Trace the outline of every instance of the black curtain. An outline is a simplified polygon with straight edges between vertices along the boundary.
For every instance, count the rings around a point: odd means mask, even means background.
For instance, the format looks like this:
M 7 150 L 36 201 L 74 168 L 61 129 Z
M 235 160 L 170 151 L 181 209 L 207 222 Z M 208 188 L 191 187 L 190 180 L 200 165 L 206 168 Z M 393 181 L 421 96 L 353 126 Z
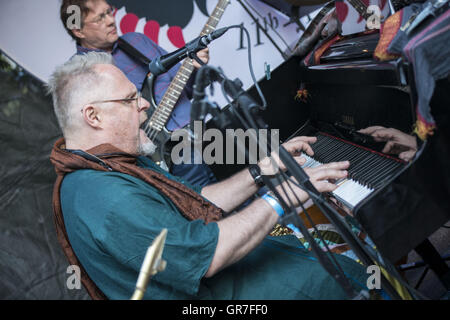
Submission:
M 48 158 L 53 144 L 61 135 L 53 110 L 51 98 L 46 95 L 43 83 L 13 64 L 8 63 L 4 55 L 0 52 L 0 148 L 1 152 L 0 173 L 0 299 L 90 299 L 84 288 L 69 290 L 66 283 L 72 273 L 67 273 L 68 263 L 56 238 L 51 202 L 53 185 L 56 175 Z

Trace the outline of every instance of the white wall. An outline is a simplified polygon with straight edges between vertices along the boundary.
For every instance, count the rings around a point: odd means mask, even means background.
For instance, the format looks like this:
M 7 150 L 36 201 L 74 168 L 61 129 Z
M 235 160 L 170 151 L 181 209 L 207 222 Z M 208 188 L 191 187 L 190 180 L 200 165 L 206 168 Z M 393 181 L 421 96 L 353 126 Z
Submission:
M 0 0 L 0 49 L 27 70 L 45 82 L 54 68 L 68 59 L 75 53 L 75 44 L 64 29 L 59 19 L 59 10 L 60 0 Z M 252 56 L 254 69 L 258 80 L 264 76 L 264 65 L 269 64 L 272 70 L 278 66 L 284 61 L 281 55 L 262 32 L 260 32 L 261 41 L 263 45 L 255 46 L 257 39 L 256 27 L 250 17 L 236 0 L 231 0 L 217 28 L 225 26 L 243 23 L 250 33 L 252 44 Z M 246 89 L 253 84 L 250 76 L 247 57 L 247 50 L 238 50 L 240 39 L 240 33 L 238 29 L 233 29 L 210 45 L 211 57 L 210 64 L 222 67 L 226 75 L 231 78 L 239 77 L 243 82 Z M 269 14 L 278 20 L 277 32 L 284 38 L 285 42 L 291 45 L 296 43 L 301 34 L 297 32 L 295 23 L 283 28 L 283 26 L 289 19 L 274 9 L 257 0 L 247 0 L 260 14 L 268 19 Z M 191 21 L 183 31 L 184 39 L 188 41 L 198 36 L 207 19 L 197 8 Z M 169 52 L 175 49 L 164 34 L 168 26 L 161 26 L 160 35 L 160 45 Z M 283 50 L 287 49 L 286 45 L 281 40 L 273 31 L 269 29 L 270 34 Z M 218 0 L 208 0 L 207 6 L 210 13 L 215 6 Z M 117 16 L 117 20 L 126 13 L 126 1 L 124 1 L 125 6 Z M 136 31 L 145 23 L 145 18 L 142 18 Z M 223 105 L 224 101 L 219 97 L 219 105 Z

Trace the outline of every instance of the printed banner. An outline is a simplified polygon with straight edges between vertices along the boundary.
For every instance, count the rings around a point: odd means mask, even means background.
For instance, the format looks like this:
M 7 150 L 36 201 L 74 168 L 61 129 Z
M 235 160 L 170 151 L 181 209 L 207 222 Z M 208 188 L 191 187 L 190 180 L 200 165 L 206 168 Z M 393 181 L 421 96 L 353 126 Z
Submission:
M 29 0 L 14 0 L 0 3 L 0 49 L 23 67 L 42 81 L 46 82 L 54 68 L 68 59 L 75 53 L 75 43 L 65 31 L 59 17 L 60 0 L 33 1 Z M 108 2 L 117 8 L 115 14 L 119 35 L 129 32 L 142 32 L 170 53 L 199 35 L 209 16 L 217 4 L 218 0 L 163 0 L 141 1 L 112 0 Z M 297 23 L 290 23 L 290 18 L 274 8 L 258 0 L 231 0 L 216 28 L 241 24 L 248 30 L 251 40 L 252 62 L 257 81 L 264 77 L 268 68 L 272 71 L 285 60 L 284 51 L 288 54 L 303 32 Z M 210 51 L 210 65 L 221 67 L 229 78 L 240 78 L 246 90 L 253 84 L 248 65 L 247 39 L 239 29 L 230 29 L 226 34 L 209 45 Z M 306 26 L 315 13 L 311 13 L 299 20 Z M 218 104 L 223 106 L 226 102 L 218 95 Z

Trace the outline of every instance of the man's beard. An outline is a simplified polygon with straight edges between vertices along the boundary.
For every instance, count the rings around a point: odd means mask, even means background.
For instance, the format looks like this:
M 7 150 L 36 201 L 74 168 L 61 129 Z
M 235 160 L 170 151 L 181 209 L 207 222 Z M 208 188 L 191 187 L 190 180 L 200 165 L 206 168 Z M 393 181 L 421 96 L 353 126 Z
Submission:
M 139 155 L 144 156 L 150 156 L 154 154 L 157 148 L 157 147 L 153 142 L 149 140 L 149 141 L 142 143 L 139 144 L 139 149 L 138 151 Z

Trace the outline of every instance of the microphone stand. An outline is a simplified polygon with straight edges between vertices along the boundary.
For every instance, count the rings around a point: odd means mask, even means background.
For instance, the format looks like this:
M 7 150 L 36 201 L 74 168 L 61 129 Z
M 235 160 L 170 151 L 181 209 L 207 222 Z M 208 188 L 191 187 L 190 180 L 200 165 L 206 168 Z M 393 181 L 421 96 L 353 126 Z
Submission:
M 233 98 L 236 108 L 230 107 L 231 112 L 239 119 L 245 129 L 252 129 L 257 130 L 268 127 L 258 113 L 258 106 L 247 94 L 242 88 L 242 84 L 239 79 L 232 81 L 226 78 L 220 70 L 207 66 L 199 70 L 194 88 L 194 98 L 191 113 L 191 121 L 199 118 L 204 119 L 209 110 L 213 117 L 217 117 L 220 112 L 205 100 L 204 88 L 214 81 L 223 81 L 225 91 Z M 343 238 L 365 266 L 376 265 L 377 259 L 372 257 L 341 218 L 339 214 L 324 198 L 311 182 L 307 174 L 284 147 L 280 145 L 279 157 L 287 169 L 297 181 L 299 186 L 307 193 L 313 202 L 336 228 Z M 275 193 L 285 210 L 285 215 L 279 219 L 280 224 L 289 227 L 295 231 L 301 232 L 309 243 L 313 252 L 321 264 L 340 285 L 351 299 L 369 299 L 367 291 L 356 292 L 342 270 L 332 263 L 315 241 L 301 220 L 295 208 L 287 204 L 276 190 L 274 185 L 267 177 L 263 176 L 264 181 L 269 189 Z M 401 299 L 397 292 L 381 272 L 380 274 L 381 286 L 392 299 Z M 219 119 L 219 126 L 224 123 L 223 119 Z M 270 151 L 270 141 L 266 141 L 268 146 Z M 281 179 L 278 173 L 277 178 Z

